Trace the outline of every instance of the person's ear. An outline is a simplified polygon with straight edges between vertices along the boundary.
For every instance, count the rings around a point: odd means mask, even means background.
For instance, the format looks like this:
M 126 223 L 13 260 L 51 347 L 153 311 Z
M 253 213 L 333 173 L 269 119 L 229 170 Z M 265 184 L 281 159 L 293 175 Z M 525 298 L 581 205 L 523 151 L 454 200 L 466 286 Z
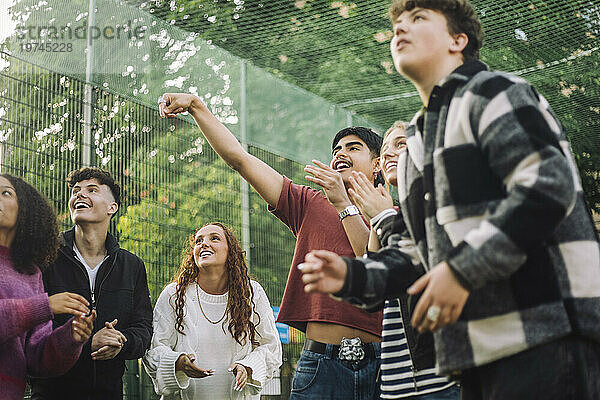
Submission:
M 376 178 L 381 169 L 380 163 L 380 159 L 379 157 L 375 157 L 372 159 L 373 165 L 373 173 Z
M 464 33 L 461 33 L 457 34 L 451 35 L 452 39 L 449 49 L 451 53 L 462 53 L 462 52 L 466 47 L 467 46 L 469 41 L 468 36 Z
M 108 210 L 108 214 L 112 217 L 118 211 L 119 207 L 119 206 L 116 202 L 112 202 L 110 205 Z

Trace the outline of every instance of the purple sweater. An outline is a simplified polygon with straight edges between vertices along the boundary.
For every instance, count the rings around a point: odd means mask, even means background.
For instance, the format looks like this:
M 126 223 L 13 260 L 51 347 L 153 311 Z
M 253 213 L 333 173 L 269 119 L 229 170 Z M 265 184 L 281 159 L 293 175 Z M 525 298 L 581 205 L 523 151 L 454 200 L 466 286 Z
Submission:
M 48 297 L 44 290 L 40 270 L 32 275 L 19 274 L 14 268 L 10 256 L 10 249 L 0 245 L 0 400 L 22 400 L 24 396 L 26 375 L 35 376 L 48 376 L 62 374 L 74 365 L 80 354 L 82 345 L 73 340 L 70 322 L 53 331 L 52 326 L 53 315 L 49 305 Z

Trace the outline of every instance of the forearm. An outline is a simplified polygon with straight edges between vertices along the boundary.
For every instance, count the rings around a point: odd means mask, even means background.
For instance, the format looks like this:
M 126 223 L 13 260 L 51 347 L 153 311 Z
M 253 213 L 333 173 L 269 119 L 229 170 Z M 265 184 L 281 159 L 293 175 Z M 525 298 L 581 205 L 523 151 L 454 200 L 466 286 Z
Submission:
M 123 345 L 123 347 L 118 356 L 119 357 L 126 360 L 131 359 L 136 359 L 142 357 L 145 353 L 150 344 L 152 332 L 152 323 L 149 321 L 140 321 L 134 326 L 121 331 L 127 340 Z
M 183 371 L 176 371 L 176 364 L 179 357 L 186 353 L 179 351 L 174 351 L 169 347 L 164 345 L 160 345 L 150 349 L 145 355 L 142 360 L 146 372 L 152 379 L 157 394 L 162 395 L 168 395 L 177 392 L 178 390 L 185 389 L 189 386 L 190 379 Z
M 253 323 L 256 323 L 258 346 L 252 349 L 250 353 L 236 362 L 252 370 L 252 378 L 254 383 L 258 383 L 262 386 L 268 378 L 272 377 L 282 363 L 282 349 L 278 333 L 270 304 L 266 294 L 262 288 L 257 285 L 255 287 L 255 310 L 258 315 L 254 314 L 254 319 Z
M 198 100 L 190 108 L 190 112 L 206 139 L 214 150 L 230 167 L 241 175 L 259 194 L 267 203 L 274 207 L 276 207 L 283 184 L 283 176 L 261 160 L 250 154 L 246 150 L 232 133 Z
M 0 299 L 0 315 L 2 322 L 0 325 L 0 344 L 10 339 L 29 331 L 37 325 L 52 319 L 52 314 L 49 304 L 47 294 L 43 293 L 28 298 L 16 299 Z
M 239 170 L 247 153 L 235 136 L 210 112 L 206 106 L 194 102 L 189 110 L 195 121 L 210 145 L 221 158 L 231 167 L 235 170 Z
M 38 376 L 43 377 L 63 374 L 73 366 L 79 357 L 83 346 L 81 343 L 77 343 L 73 338 L 72 327 L 73 317 L 68 322 L 52 331 L 51 321 L 44 326 L 39 326 L 30 336 L 26 344 L 27 348 L 26 354 L 27 358 L 28 372 L 33 376 Z
M 142 357 L 150 345 L 153 332 L 153 311 L 149 292 L 144 264 L 140 261 L 138 273 L 134 291 L 134 309 L 135 311 L 134 318 L 129 321 L 124 329 L 121 331 L 127 340 L 124 344 L 119 356 L 125 359 L 136 359 Z
M 368 249 L 369 252 L 374 252 L 378 251 L 381 247 L 378 236 L 375 230 L 371 229 L 369 236 Z
M 369 240 L 370 230 L 364 222 L 361 215 L 348 216 L 341 221 L 354 253 L 356 257 L 364 255 Z
M 344 286 L 335 296 L 358 306 L 369 310 L 378 308 L 385 300 L 406 295 L 406 290 L 421 274 L 417 268 L 413 265 L 409 257 L 397 249 L 384 249 L 369 255 L 369 258 L 344 258 L 348 269 Z

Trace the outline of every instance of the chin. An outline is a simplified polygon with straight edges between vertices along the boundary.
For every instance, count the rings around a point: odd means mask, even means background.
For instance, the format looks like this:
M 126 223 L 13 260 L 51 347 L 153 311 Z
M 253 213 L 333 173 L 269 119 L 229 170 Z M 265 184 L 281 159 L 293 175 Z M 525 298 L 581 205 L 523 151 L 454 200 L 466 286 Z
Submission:
M 416 77 L 420 75 L 425 67 L 423 62 L 416 62 L 406 59 L 400 60 L 395 64 L 396 71 L 406 78 L 410 80 L 412 77 Z
M 71 217 L 72 221 L 75 224 L 87 223 L 94 222 L 99 222 L 95 220 L 95 219 L 88 216 L 82 215 L 76 215 Z

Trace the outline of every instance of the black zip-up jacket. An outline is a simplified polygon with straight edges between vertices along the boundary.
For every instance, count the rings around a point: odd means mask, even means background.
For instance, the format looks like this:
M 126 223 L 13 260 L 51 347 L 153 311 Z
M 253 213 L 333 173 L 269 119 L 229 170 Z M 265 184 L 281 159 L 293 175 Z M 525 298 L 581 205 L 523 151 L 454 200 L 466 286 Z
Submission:
M 123 384 L 122 379 L 125 369 L 125 360 L 141 358 L 149 346 L 152 335 L 152 309 L 144 263 L 136 256 L 120 247 L 113 235 L 108 234 L 106 239 L 107 259 L 100 265 L 95 282 L 95 287 L 92 293 L 87 272 L 83 264 L 77 259 L 73 250 L 74 238 L 74 229 L 61 233 L 61 244 L 57 260 L 42 274 L 46 291 L 51 295 L 67 291 L 79 294 L 86 298 L 96 310 L 97 314 L 92 335 L 84 346 L 77 362 L 64 376 L 46 379 L 32 379 L 32 399 L 36 400 L 99 399 L 103 400 L 122 399 Z M 118 322 L 115 328 L 124 334 L 127 340 L 116 357 L 110 360 L 98 361 L 91 360 L 91 337 L 107 323 L 117 318 Z M 56 315 L 53 321 L 54 330 L 66 322 L 71 315 Z

